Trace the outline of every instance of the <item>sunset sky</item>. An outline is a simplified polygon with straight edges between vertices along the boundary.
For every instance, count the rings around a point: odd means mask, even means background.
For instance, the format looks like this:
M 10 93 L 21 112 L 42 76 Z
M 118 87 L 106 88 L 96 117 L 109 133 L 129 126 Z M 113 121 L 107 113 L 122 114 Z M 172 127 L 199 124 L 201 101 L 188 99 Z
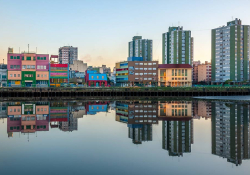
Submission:
M 178 1 L 158 0 L 84 0 L 0 0 L 0 63 L 4 58 L 6 64 L 7 51 L 8 47 L 14 47 L 14 52 L 18 53 L 20 48 L 21 52 L 27 50 L 29 43 L 31 51 L 35 51 L 37 46 L 38 53 L 58 54 L 58 48 L 67 45 L 78 47 L 78 58 L 93 66 L 100 66 L 104 64 L 111 67 L 115 67 L 115 62 L 126 60 L 128 53 L 128 42 L 131 41 L 133 36 L 139 35 L 146 39 L 153 39 L 153 60 L 162 60 L 162 33 L 167 32 L 169 26 L 183 26 L 184 30 L 191 30 L 194 41 L 194 60 L 210 61 L 211 35 L 211 29 L 224 25 L 233 18 L 241 18 L 243 25 L 250 25 L 250 0 L 182 0 Z

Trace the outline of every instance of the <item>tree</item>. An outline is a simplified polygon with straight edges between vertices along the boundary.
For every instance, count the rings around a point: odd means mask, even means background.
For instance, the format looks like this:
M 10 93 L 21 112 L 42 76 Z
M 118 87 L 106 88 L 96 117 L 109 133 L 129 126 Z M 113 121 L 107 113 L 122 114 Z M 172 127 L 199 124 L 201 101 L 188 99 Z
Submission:
M 224 84 L 229 84 L 233 81 L 229 79 L 225 81 Z

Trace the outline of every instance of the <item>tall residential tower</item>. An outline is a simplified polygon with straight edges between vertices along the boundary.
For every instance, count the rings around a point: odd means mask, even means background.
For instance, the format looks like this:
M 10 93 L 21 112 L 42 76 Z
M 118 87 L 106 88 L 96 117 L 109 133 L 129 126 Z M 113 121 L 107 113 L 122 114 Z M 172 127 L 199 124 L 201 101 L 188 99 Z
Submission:
M 134 36 L 133 39 L 133 41 L 130 41 L 128 45 L 129 45 L 128 53 L 128 57 L 143 57 L 143 61 L 152 61 L 152 53 L 153 41 L 148 39 L 142 39 L 142 36 Z
M 193 39 L 191 36 L 191 31 L 187 30 L 183 30 L 183 27 L 178 26 L 180 27 L 169 27 L 169 31 L 165 33 L 163 33 L 162 38 L 162 64 L 188 64 L 192 65 L 193 55 Z
M 65 46 L 60 48 L 59 49 L 59 63 L 62 64 L 73 64 L 73 62 L 74 60 L 78 60 L 78 48 L 76 47 L 69 46 Z
M 227 23 L 227 26 L 223 26 L 212 30 L 211 53 L 211 58 L 212 74 L 211 78 L 213 83 L 219 83 L 227 81 L 225 80 L 230 80 L 235 83 L 249 80 L 249 43 L 250 25 L 241 25 L 241 20 L 236 18 L 236 19 Z

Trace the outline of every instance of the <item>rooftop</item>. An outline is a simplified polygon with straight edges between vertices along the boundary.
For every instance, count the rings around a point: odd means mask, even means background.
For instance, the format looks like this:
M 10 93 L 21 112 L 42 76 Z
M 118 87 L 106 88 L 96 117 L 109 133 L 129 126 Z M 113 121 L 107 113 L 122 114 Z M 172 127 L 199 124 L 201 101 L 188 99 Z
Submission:
M 192 68 L 192 66 L 188 64 L 160 64 L 159 63 L 158 68 Z

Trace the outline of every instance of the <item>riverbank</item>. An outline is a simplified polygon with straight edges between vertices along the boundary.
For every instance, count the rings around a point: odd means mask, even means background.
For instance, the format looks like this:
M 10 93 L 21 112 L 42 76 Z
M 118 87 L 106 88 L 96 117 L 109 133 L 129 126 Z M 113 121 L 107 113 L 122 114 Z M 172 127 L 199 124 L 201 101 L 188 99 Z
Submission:
M 41 97 L 142 97 L 140 96 L 149 97 L 182 97 L 187 96 L 185 97 L 214 96 L 241 96 L 250 95 L 250 88 L 242 87 L 215 87 L 217 88 L 209 87 L 176 87 L 174 88 L 170 87 L 166 87 L 136 88 L 111 87 L 107 88 L 61 88 L 63 87 L 57 88 L 11 88 L 0 88 L 0 97 Z

